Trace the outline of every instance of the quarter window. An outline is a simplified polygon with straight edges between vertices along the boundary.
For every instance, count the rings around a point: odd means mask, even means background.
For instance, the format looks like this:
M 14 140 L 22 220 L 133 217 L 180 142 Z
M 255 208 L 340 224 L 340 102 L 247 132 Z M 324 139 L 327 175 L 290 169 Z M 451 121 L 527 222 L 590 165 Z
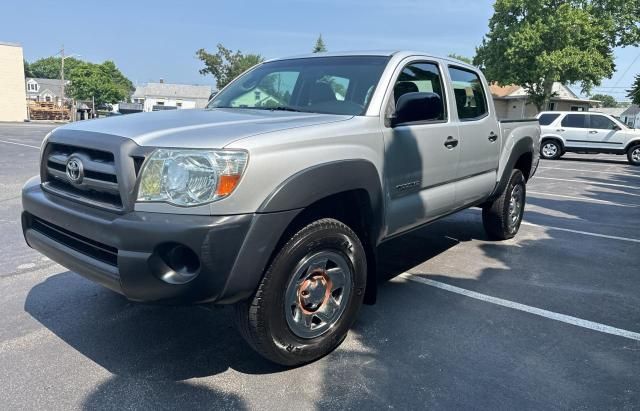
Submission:
M 557 119 L 560 115 L 561 114 L 541 114 L 538 120 L 540 125 L 545 126 L 549 125 L 550 124 Z
M 465 121 L 478 119 L 485 116 L 488 112 L 486 94 L 482 83 L 479 76 L 475 73 L 471 71 L 450 66 L 449 71 L 453 85 L 456 104 L 459 119 Z
M 579 128 L 588 128 L 586 120 L 588 116 L 577 114 L 567 114 L 563 119 L 561 123 L 562 127 Z
M 437 65 L 430 63 L 413 63 L 404 67 L 394 85 L 393 94 L 395 104 L 402 95 L 410 93 L 431 93 L 437 95 L 439 102 L 438 107 L 424 107 L 423 117 L 419 121 L 437 121 L 446 120 L 446 105 L 442 79 Z
M 597 129 L 612 130 L 616 128 L 616 124 L 612 121 L 606 117 L 599 115 L 590 115 L 590 128 Z

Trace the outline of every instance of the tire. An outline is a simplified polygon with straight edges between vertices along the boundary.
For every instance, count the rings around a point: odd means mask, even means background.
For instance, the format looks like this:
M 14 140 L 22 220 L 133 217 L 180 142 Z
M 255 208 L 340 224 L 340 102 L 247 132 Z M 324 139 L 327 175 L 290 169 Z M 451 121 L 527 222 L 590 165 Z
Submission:
M 268 360 L 286 366 L 296 366 L 319 359 L 332 351 L 342 343 L 355 320 L 363 301 L 367 275 L 367 268 L 365 251 L 358 237 L 348 226 L 334 219 L 320 219 L 299 230 L 279 251 L 266 271 L 254 296 L 248 300 L 236 304 L 236 322 L 241 334 L 251 347 Z M 339 271 L 345 272 L 343 276 L 338 275 Z
M 640 166 L 640 144 L 631 146 L 627 152 L 627 157 L 630 164 L 636 166 Z
M 501 195 L 492 202 L 484 206 L 482 215 L 484 228 L 490 240 L 504 240 L 512 238 L 516 235 L 519 229 L 523 216 L 526 198 L 526 186 L 524 176 L 520 170 L 516 169 L 511 172 L 509 181 L 505 189 Z
M 547 139 L 542 142 L 540 148 L 540 154 L 543 159 L 553 160 L 558 159 L 564 154 L 561 144 L 557 140 L 551 139 Z

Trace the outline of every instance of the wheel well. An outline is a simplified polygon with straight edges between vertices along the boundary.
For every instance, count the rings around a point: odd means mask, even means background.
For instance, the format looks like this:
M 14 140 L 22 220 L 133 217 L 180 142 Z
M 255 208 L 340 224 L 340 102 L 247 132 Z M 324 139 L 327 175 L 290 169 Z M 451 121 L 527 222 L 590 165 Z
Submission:
M 365 304 L 371 304 L 375 303 L 377 287 L 375 239 L 375 228 L 373 210 L 369 195 L 365 189 L 356 189 L 328 196 L 315 202 L 307 207 L 297 215 L 284 232 L 274 252 L 274 256 L 284 244 L 298 231 L 312 222 L 322 218 L 333 218 L 349 226 L 358 236 L 365 250 L 367 259 L 367 287 L 365 293 Z
M 521 155 L 515 163 L 514 168 L 520 170 L 524 174 L 525 180 L 528 181 L 531 173 L 533 161 L 533 153 L 528 152 Z

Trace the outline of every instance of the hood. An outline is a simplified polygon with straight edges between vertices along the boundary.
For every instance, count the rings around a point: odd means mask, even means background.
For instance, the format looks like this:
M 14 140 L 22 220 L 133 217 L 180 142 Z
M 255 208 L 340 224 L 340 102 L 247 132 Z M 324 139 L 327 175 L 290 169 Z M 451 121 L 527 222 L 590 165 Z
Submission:
M 186 109 L 184 110 L 171 110 L 125 115 L 100 119 L 75 122 L 62 127 L 59 129 L 94 132 L 115 135 L 131 139 L 141 146 L 196 148 L 221 148 L 237 140 L 256 135 L 288 129 L 348 120 L 353 116 L 249 109 Z

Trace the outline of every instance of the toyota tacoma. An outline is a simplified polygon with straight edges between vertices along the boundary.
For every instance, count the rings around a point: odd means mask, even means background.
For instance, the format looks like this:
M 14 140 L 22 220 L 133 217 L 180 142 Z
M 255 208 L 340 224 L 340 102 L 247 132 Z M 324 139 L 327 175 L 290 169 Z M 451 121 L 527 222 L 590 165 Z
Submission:
M 22 227 L 28 245 L 73 271 L 135 301 L 193 304 L 198 303 L 234 304 L 239 331 L 254 349 L 271 361 L 290 366 L 310 362 L 332 351 L 344 340 L 362 304 L 376 301 L 376 253 L 380 244 L 457 211 L 479 206 L 488 239 L 507 240 L 518 232 L 525 205 L 526 182 L 534 175 L 539 159 L 540 128 L 536 119 L 498 122 L 486 80 L 478 69 L 459 61 L 413 52 L 361 52 L 320 54 L 267 61 L 251 69 L 223 88 L 204 109 L 161 111 L 79 122 L 57 128 L 42 141 L 40 174 L 27 182 L 22 191 Z

